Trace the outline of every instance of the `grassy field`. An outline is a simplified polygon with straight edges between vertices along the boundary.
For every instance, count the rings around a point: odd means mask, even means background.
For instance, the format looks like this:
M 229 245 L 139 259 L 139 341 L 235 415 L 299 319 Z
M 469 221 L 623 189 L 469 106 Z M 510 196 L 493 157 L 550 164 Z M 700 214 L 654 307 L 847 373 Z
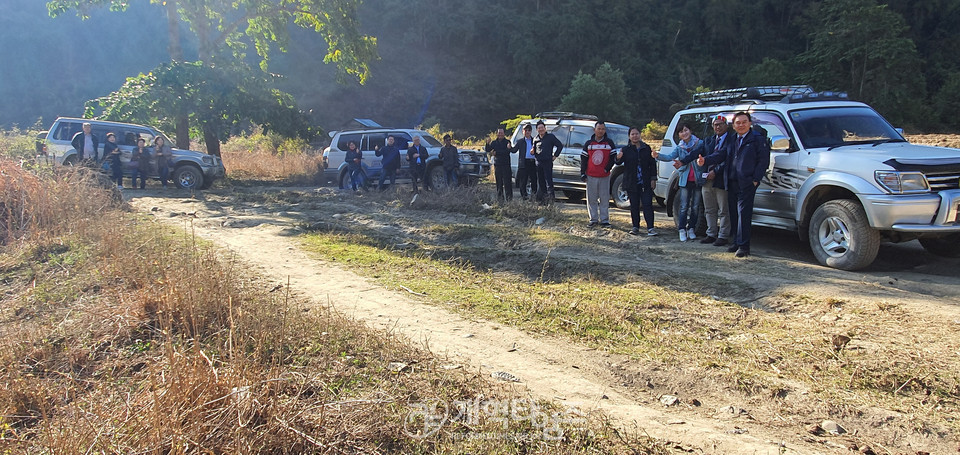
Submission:
M 325 308 L 307 308 L 289 295 L 290 289 L 265 282 L 196 240 L 126 211 L 113 189 L 82 169 L 37 175 L 0 156 L 0 279 L 4 290 L 0 302 L 0 438 L 0 453 L 571 453 L 596 452 L 669 453 L 662 444 L 615 430 L 599 416 L 567 415 L 552 403 L 530 401 L 466 368 L 448 368 L 445 362 L 392 336 L 366 328 Z M 504 419 L 502 415 L 475 412 L 468 420 L 452 404 L 482 401 L 528 408 L 555 420 Z M 419 412 L 421 404 L 449 404 L 437 412 Z

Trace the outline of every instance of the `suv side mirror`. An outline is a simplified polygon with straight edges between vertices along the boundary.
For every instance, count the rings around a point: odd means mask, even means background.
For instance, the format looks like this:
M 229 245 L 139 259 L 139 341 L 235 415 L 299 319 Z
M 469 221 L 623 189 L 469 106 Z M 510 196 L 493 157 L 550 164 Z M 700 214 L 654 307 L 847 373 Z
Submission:
M 787 136 L 777 135 L 772 137 L 772 143 L 771 150 L 778 152 L 791 152 L 792 150 L 790 140 Z

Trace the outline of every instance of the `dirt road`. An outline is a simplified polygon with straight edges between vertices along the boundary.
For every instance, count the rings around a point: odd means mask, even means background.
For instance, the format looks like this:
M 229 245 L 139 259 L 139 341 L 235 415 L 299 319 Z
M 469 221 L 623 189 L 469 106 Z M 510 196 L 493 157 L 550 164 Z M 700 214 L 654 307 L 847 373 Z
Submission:
M 327 305 L 388 332 L 399 334 L 466 368 L 489 373 L 502 370 L 520 378 L 518 385 L 535 397 L 555 400 L 565 406 L 604 411 L 626 427 L 633 427 L 654 437 L 675 443 L 680 450 L 715 454 L 849 453 L 850 439 L 814 437 L 803 428 L 811 422 L 820 422 L 818 413 L 798 418 L 724 388 L 691 392 L 655 371 L 645 371 L 624 357 L 591 349 L 562 338 L 530 334 L 499 323 L 467 317 L 439 306 L 426 304 L 411 293 L 389 291 L 336 265 L 319 260 L 299 249 L 302 226 L 337 217 L 350 217 L 390 227 L 406 238 L 418 235 L 408 218 L 387 207 L 373 211 L 354 195 L 329 188 L 229 188 L 193 195 L 176 190 L 125 191 L 124 197 L 138 210 L 189 230 L 232 251 L 243 262 L 259 268 L 266 275 L 320 305 Z M 574 261 L 603 255 L 609 263 L 642 268 L 650 281 L 670 287 L 679 286 L 678 277 L 694 269 L 707 278 L 686 291 L 716 296 L 750 307 L 771 307 L 782 303 L 784 295 L 825 296 L 852 301 L 884 301 L 960 329 L 960 261 L 930 256 L 916 244 L 884 245 L 876 264 L 863 272 L 844 272 L 820 267 L 795 234 L 759 228 L 753 246 L 755 257 L 738 262 L 710 246 L 677 243 L 664 212 L 657 213 L 663 236 L 635 239 L 619 231 L 604 233 L 584 232 L 584 236 L 606 235 L 610 241 L 587 249 L 558 251 L 554 254 Z M 935 432 L 926 437 L 919 433 L 902 437 L 893 453 L 903 450 L 956 448 L 956 441 Z M 676 394 L 699 397 L 668 407 L 660 403 L 661 395 Z M 611 209 L 614 226 L 628 227 L 628 213 Z M 873 412 L 866 409 L 861 436 L 874 436 L 880 430 L 868 428 Z M 467 215 L 444 213 L 439 221 L 462 222 Z M 581 204 L 563 204 L 562 211 L 585 212 Z

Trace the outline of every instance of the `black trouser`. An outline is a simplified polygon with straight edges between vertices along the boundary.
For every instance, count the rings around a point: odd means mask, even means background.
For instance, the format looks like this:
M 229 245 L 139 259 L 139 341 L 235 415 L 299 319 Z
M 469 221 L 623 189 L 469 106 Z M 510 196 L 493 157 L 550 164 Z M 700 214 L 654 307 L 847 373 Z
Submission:
M 537 160 L 537 178 L 538 182 L 537 201 L 542 202 L 546 201 L 551 202 L 555 199 L 552 173 L 553 165 L 552 156 L 546 160 Z
M 638 185 L 637 189 L 633 191 L 628 191 L 628 195 L 630 203 L 631 218 L 633 227 L 639 229 L 640 223 L 640 211 L 642 206 L 643 213 L 647 228 L 648 229 L 654 228 L 654 211 L 652 202 L 653 196 L 653 190 L 647 186 L 642 185 Z
M 536 173 L 536 161 L 533 159 L 522 159 L 518 165 L 517 174 L 516 178 L 520 193 L 523 199 L 527 199 L 530 194 L 536 195 L 538 189 Z M 530 187 L 530 193 L 528 193 L 528 183 Z
M 498 164 L 494 166 L 498 200 L 512 200 L 513 193 L 512 186 L 512 179 L 511 168 L 508 160 L 506 164 L 502 165 Z
M 752 217 L 756 192 L 757 188 L 751 183 L 745 187 L 741 187 L 738 181 L 730 181 L 728 184 L 728 200 L 730 204 L 731 220 L 731 228 L 735 229 L 735 233 L 731 231 L 731 236 L 737 246 L 749 251 L 750 247 L 752 221 Z
M 424 189 L 427 189 L 427 187 L 424 176 L 425 175 L 425 171 L 421 166 L 417 165 L 413 165 L 410 170 L 412 183 L 413 187 L 413 192 L 418 194 L 418 181 L 424 184 Z

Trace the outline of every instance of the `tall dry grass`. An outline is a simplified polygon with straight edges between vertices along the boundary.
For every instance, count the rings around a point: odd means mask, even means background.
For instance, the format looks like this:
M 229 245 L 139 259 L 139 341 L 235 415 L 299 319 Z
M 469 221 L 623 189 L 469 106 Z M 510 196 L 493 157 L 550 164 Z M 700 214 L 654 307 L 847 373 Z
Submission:
M 0 301 L 0 414 L 0 453 L 282 453 L 578 453 L 588 449 L 604 452 L 640 447 L 641 453 L 664 453 L 662 446 L 641 437 L 623 437 L 607 425 L 595 423 L 568 432 L 563 440 L 555 442 L 516 438 L 471 439 L 463 436 L 478 432 L 535 432 L 525 421 L 503 423 L 492 416 L 475 422 L 451 422 L 435 435 L 422 440 L 410 437 L 404 424 L 417 403 L 496 398 L 508 401 L 518 395 L 490 384 L 470 370 L 443 368 L 443 362 L 395 337 L 376 332 L 325 307 L 305 306 L 289 295 L 289 290 L 253 276 L 243 265 L 220 257 L 217 251 L 198 244 L 193 236 L 175 232 L 142 218 L 120 212 L 109 195 L 81 172 L 35 177 L 2 160 L 3 187 L 0 199 L 15 230 L 8 230 L 10 242 L 0 250 L 0 279 L 6 287 Z M 398 370 L 389 366 L 396 360 L 407 365 Z
M 278 138 L 256 132 L 250 135 L 235 137 L 221 147 L 222 158 L 229 177 L 235 180 L 275 181 L 290 184 L 314 184 L 322 173 L 322 154 L 302 140 Z

